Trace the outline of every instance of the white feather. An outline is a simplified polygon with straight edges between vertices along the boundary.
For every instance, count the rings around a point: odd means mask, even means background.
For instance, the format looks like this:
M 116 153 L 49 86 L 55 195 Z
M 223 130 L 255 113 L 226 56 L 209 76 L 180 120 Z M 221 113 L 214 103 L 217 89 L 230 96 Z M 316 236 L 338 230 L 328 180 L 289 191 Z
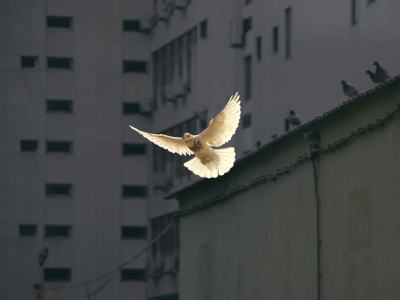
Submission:
M 223 175 L 229 171 L 233 167 L 235 160 L 235 151 L 233 147 L 218 149 L 213 149 L 214 154 L 213 159 L 209 164 L 203 165 L 199 159 L 195 157 L 184 164 L 185 168 L 186 167 L 195 174 L 201 177 L 210 178 L 215 178 L 219 175 Z

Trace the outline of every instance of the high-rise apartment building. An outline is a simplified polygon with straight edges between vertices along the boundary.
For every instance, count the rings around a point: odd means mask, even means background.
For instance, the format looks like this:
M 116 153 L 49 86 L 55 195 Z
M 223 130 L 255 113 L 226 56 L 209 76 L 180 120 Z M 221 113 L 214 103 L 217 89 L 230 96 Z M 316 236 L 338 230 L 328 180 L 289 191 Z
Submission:
M 0 263 L 0 299 L 27 299 L 32 292 L 32 284 L 40 279 L 36 256 L 44 245 L 51 251 L 45 266 L 45 283 L 67 284 L 82 281 L 112 269 L 138 252 L 163 230 L 179 207 L 176 201 L 163 199 L 166 193 L 197 178 L 182 165 L 188 159 L 153 145 L 127 126 L 132 125 L 144 131 L 179 136 L 185 132 L 200 133 L 219 112 L 232 94 L 239 92 L 242 102 L 242 116 L 240 125 L 228 146 L 235 146 L 238 158 L 288 129 L 285 120 L 292 108 L 305 122 L 347 99 L 341 91 L 340 80 L 346 80 L 362 91 L 374 85 L 365 72 L 377 60 L 393 75 L 400 69 L 400 36 L 398 32 L 400 3 L 389 0 L 343 0 L 323 4 L 319 1 L 195 0 L 153 1 L 131 0 L 71 1 L 48 0 L 44 1 L 3 1 L 0 5 L 0 119 Z M 97 295 L 97 299 L 179 299 L 179 234 L 177 225 L 148 252 L 122 270 Z M 45 299 L 67 299 L 87 293 L 84 288 L 46 292 Z M 94 291 L 101 282 L 88 288 Z M 193 232 L 193 239 L 202 232 Z

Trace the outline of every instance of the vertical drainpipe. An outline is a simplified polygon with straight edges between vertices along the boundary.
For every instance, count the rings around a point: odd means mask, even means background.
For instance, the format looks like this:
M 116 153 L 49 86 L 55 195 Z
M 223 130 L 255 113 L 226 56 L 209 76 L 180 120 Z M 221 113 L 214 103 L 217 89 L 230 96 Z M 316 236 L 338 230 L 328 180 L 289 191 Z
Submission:
M 318 183 L 317 160 L 317 156 L 315 151 L 312 157 L 313 168 L 314 178 L 315 193 L 316 199 L 316 222 L 317 244 L 317 273 L 318 277 L 317 288 L 317 293 L 318 291 L 317 298 L 319 300 L 321 300 L 321 283 L 322 279 L 321 266 L 321 208 Z
M 319 154 L 319 148 L 320 134 L 317 132 L 304 132 L 304 137 L 309 143 L 308 155 L 312 162 L 313 166 L 313 172 L 315 193 L 316 203 L 316 223 L 317 249 L 317 299 L 320 300 L 322 299 L 321 293 L 322 285 L 321 259 L 321 206 L 318 182 L 319 184 L 318 167 L 317 169 Z

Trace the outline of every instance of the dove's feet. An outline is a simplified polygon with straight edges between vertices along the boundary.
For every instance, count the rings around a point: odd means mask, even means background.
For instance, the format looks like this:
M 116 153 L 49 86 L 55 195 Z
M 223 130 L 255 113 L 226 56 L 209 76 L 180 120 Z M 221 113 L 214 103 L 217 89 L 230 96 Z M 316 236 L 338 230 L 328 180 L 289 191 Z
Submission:
M 201 162 L 204 166 L 205 165 L 211 162 L 211 158 L 209 157 L 207 157 L 203 160 L 201 160 Z

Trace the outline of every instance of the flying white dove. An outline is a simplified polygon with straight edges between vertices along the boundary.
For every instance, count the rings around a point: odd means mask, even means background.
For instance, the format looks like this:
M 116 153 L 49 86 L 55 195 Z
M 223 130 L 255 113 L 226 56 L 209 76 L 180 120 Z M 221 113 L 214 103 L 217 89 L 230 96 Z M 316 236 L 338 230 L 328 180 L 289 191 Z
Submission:
M 231 169 L 235 161 L 235 154 L 234 147 L 219 149 L 215 149 L 210 147 L 218 147 L 224 144 L 230 140 L 234 134 L 238 126 L 240 118 L 240 102 L 238 92 L 235 96 L 231 96 L 228 102 L 224 108 L 215 118 L 211 120 L 208 126 L 203 132 L 198 135 L 193 135 L 185 132 L 182 138 L 169 136 L 161 134 L 154 134 L 143 132 L 131 126 L 130 127 L 155 144 L 173 153 L 177 153 L 180 155 L 190 155 L 195 154 L 194 158 L 186 162 L 184 166 L 200 177 L 213 178 L 226 173 Z

